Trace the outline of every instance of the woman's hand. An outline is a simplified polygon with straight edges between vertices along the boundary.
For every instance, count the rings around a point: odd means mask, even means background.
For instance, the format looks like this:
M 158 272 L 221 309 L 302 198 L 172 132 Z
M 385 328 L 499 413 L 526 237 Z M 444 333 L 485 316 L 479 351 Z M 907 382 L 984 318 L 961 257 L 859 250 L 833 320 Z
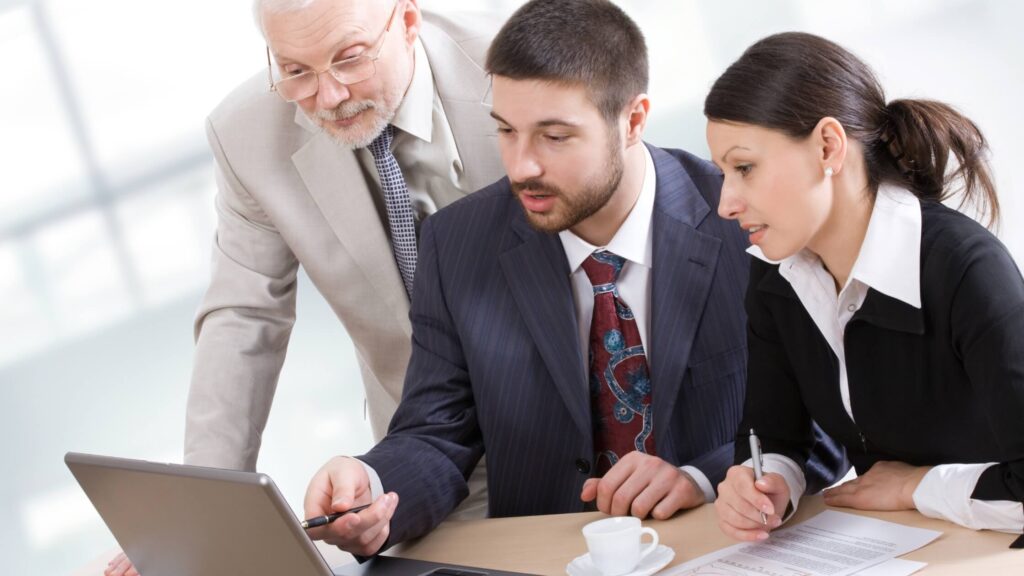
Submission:
M 913 494 L 930 467 L 915 467 L 901 462 L 889 461 L 878 461 L 866 473 L 850 481 L 824 491 L 824 502 L 830 506 L 850 507 L 854 509 L 884 511 L 915 509 Z
M 741 541 L 755 541 L 767 539 L 769 531 L 781 525 L 781 515 L 786 509 L 790 499 L 790 489 L 782 476 L 775 473 L 766 474 L 759 480 L 755 482 L 753 469 L 746 466 L 738 465 L 729 468 L 725 480 L 718 485 L 718 497 L 715 502 L 720 528 L 726 534 Z M 761 520 L 764 512 L 767 524 Z

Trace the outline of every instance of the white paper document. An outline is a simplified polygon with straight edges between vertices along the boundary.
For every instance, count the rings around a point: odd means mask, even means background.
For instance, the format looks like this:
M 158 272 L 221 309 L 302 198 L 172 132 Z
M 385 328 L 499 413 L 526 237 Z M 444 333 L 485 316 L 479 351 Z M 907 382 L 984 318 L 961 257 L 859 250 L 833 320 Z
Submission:
M 900 560 L 890 563 L 892 559 L 926 545 L 939 536 L 941 532 L 910 527 L 871 518 L 828 510 L 802 523 L 772 532 L 770 538 L 764 542 L 738 544 L 704 556 L 663 572 L 663 576 L 846 576 L 870 569 L 868 573 L 880 576 L 901 576 L 913 573 L 921 568 L 921 563 Z

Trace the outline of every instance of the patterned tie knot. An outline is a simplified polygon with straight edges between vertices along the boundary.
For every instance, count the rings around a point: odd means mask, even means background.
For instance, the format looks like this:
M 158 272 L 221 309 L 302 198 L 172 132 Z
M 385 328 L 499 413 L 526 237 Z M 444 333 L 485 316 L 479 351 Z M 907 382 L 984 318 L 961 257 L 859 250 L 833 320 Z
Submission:
M 595 289 L 595 294 L 599 286 L 606 285 L 615 285 L 625 263 L 625 258 L 608 251 L 595 251 L 582 263 L 582 267 Z
M 390 149 L 394 136 L 394 126 L 389 124 L 385 128 L 370 144 L 367 148 L 371 153 L 375 159 L 383 157 L 390 154 Z

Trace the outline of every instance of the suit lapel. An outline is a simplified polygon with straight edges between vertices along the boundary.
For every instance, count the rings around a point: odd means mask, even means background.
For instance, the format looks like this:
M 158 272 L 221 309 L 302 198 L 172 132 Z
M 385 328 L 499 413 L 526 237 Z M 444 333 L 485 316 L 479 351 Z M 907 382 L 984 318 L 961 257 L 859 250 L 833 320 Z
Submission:
M 487 186 L 502 176 L 504 172 L 497 149 L 495 122 L 490 115 L 491 105 L 485 101 L 490 89 L 490 80 L 480 64 L 468 55 L 466 49 L 434 24 L 425 21 L 420 34 L 429 59 L 436 87 L 456 144 L 468 185 L 467 193 Z
M 590 438 L 591 429 L 590 402 L 586 380 L 586 372 L 580 354 L 574 305 L 569 277 L 570 273 L 564 252 L 557 236 L 539 233 L 531 229 L 521 214 L 517 214 L 512 223 L 512 245 L 499 256 L 500 264 L 516 303 L 550 374 L 572 417 L 585 437 Z
M 652 316 L 650 363 L 654 399 L 654 428 L 658 447 L 669 448 L 671 440 L 669 419 L 674 410 L 700 320 L 708 298 L 718 259 L 720 240 L 695 229 L 711 211 L 706 202 L 678 160 L 660 149 L 649 147 L 656 167 L 657 183 L 653 221 Z
M 340 147 L 324 132 L 318 132 L 291 157 L 302 179 L 337 238 L 374 287 L 374 291 L 396 315 L 400 326 L 411 338 L 411 328 L 408 321 L 409 303 L 391 249 L 389 241 L 362 174 L 362 170 L 354 153 Z M 297 123 L 304 124 L 297 118 Z

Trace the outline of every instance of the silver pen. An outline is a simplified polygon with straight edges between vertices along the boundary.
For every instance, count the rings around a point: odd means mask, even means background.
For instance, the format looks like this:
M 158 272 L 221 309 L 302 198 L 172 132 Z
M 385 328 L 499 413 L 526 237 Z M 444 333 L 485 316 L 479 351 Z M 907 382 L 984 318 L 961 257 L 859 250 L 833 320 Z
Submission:
M 763 475 L 763 471 L 762 467 L 763 461 L 763 457 L 760 442 L 753 428 L 750 431 L 749 439 L 751 456 L 755 477 L 755 481 L 762 479 Z M 765 514 L 762 510 L 760 513 L 763 524 L 767 527 L 767 519 Z

